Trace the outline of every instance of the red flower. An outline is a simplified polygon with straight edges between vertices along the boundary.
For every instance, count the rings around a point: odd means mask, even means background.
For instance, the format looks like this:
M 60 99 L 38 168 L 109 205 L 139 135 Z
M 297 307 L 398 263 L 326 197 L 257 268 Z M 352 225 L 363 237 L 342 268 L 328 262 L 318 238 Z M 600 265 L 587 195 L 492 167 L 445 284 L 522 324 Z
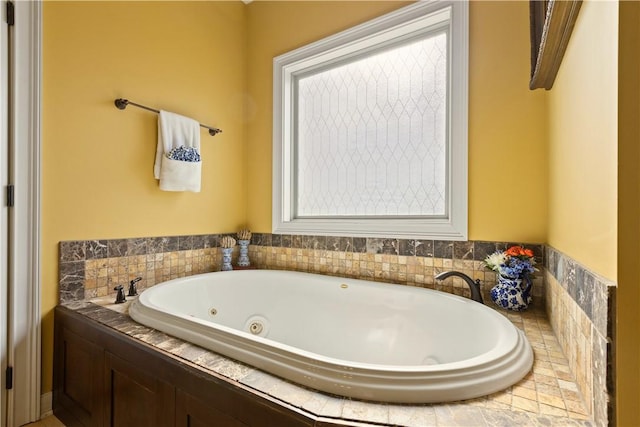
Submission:
M 509 248 L 505 251 L 506 255 L 511 257 L 528 258 L 533 258 L 534 256 L 533 251 L 529 249 L 525 249 L 524 247 L 520 246 L 513 246 Z
M 513 246 L 509 248 L 505 251 L 505 255 L 517 257 L 525 254 L 525 250 L 523 247 L 519 246 Z

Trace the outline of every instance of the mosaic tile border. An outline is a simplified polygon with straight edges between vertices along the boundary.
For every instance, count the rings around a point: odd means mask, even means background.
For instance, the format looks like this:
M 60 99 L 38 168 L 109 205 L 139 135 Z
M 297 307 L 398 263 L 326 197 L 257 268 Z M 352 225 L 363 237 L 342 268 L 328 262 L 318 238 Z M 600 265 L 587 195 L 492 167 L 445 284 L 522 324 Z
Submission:
M 538 263 L 543 263 L 544 257 L 544 245 L 516 242 L 474 241 L 451 241 L 404 239 L 389 239 L 354 237 L 295 235 L 283 235 L 267 233 L 252 233 L 251 245 L 300 249 L 311 249 L 359 253 L 366 253 L 451 259 L 482 261 L 488 255 L 498 250 L 503 250 L 514 245 L 524 245 L 533 251 Z
M 565 254 L 550 246 L 546 246 L 545 251 L 547 315 L 576 377 L 577 383 L 586 399 L 586 404 L 598 425 L 615 425 L 615 344 L 615 322 L 616 284 L 599 276 Z
M 321 272 L 325 274 L 345 274 L 351 277 L 436 288 L 433 284 L 433 275 L 444 269 L 458 269 L 483 282 L 485 295 L 495 281 L 494 273 L 484 270 L 481 261 L 489 254 L 519 243 L 479 241 L 446 241 L 325 236 L 285 235 L 266 233 L 253 233 L 250 250 L 269 248 L 268 252 L 257 265 L 261 268 L 274 268 Z M 219 241 L 221 237 L 232 233 L 216 234 L 100 240 L 64 241 L 59 244 L 59 298 L 62 303 L 109 294 L 117 284 L 127 285 L 128 280 L 142 276 L 141 289 L 169 279 L 218 270 L 220 261 Z M 467 289 L 459 277 L 447 280 L 437 289 L 467 296 Z M 535 252 L 539 264 L 543 262 L 544 246 L 540 244 L 525 244 Z M 544 298 L 543 281 L 539 277 L 534 284 L 534 296 Z M 352 262 L 348 271 L 340 266 L 347 264 L 346 259 L 361 256 L 364 263 L 361 269 L 359 258 L 355 268 Z M 300 257 L 310 258 L 313 262 L 299 265 L 292 262 Z M 416 263 L 422 269 L 416 274 L 411 270 Z M 338 268 L 321 267 L 328 264 Z M 411 277 L 407 280 L 407 268 Z M 299 250 L 307 250 L 304 255 Z M 287 253 L 296 250 L 296 254 Z

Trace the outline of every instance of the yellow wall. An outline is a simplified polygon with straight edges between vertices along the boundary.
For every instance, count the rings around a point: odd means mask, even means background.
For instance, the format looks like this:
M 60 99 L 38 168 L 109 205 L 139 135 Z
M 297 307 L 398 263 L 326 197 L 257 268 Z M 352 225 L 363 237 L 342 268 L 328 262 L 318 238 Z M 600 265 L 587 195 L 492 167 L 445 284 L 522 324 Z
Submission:
M 528 2 L 471 2 L 470 13 L 469 175 L 469 238 L 475 240 L 494 240 L 544 242 L 546 235 L 546 190 L 547 184 L 546 153 L 545 95 L 543 91 L 528 91 L 529 57 Z M 272 75 L 272 58 L 276 56 L 402 6 L 399 2 L 257 2 L 249 5 L 248 22 L 249 27 L 248 46 L 248 91 L 254 105 L 254 116 L 248 127 L 248 223 L 253 230 L 267 233 L 271 231 Z
M 237 2 L 44 2 L 43 87 L 43 392 L 51 390 L 52 310 L 57 301 L 57 243 L 63 240 L 213 233 L 237 229 L 246 223 L 256 232 L 271 231 L 271 167 L 272 57 L 380 15 L 406 4 L 397 1 L 319 2 L 254 2 L 247 6 Z M 469 231 L 470 239 L 539 242 L 546 241 L 547 160 L 545 112 L 546 98 L 544 91 L 528 91 L 529 55 L 527 2 L 472 2 L 470 10 Z M 117 96 L 191 116 L 207 124 L 221 127 L 225 133 L 212 138 L 202 131 L 203 191 L 199 194 L 159 192 L 152 171 L 156 140 L 156 115 L 131 107 L 121 112 L 112 105 Z
M 619 4 L 619 81 L 618 94 L 619 98 L 618 177 L 618 288 L 616 356 L 617 360 L 617 395 L 618 425 L 623 426 L 640 425 L 640 367 L 637 362 L 640 358 L 640 340 L 638 340 L 638 330 L 640 326 L 640 278 L 637 273 L 640 262 L 640 167 L 640 104 L 640 58 L 637 53 L 640 42 L 640 3 L 624 1 Z
M 62 240 L 212 233 L 234 230 L 247 223 L 255 232 L 271 231 L 272 57 L 398 8 L 404 2 L 255 2 L 247 6 L 237 2 L 44 2 L 43 87 L 43 393 L 51 390 L 52 310 L 57 301 L 57 243 Z M 528 91 L 529 57 L 528 2 L 472 2 L 470 10 L 469 175 L 469 239 L 545 242 L 613 281 L 619 272 L 619 310 L 618 369 L 629 374 L 619 377 L 619 425 L 639 425 L 636 397 L 639 393 L 637 329 L 640 294 L 637 273 L 624 267 L 638 265 L 640 194 L 638 187 L 638 108 L 638 75 L 637 50 L 640 15 L 635 2 L 620 2 L 621 42 L 620 52 L 637 59 L 617 69 L 617 3 L 584 1 L 571 42 L 552 92 Z M 121 112 L 111 104 L 117 96 L 171 110 L 223 128 L 224 134 L 212 138 L 202 131 L 203 189 L 201 194 L 161 193 L 152 175 L 156 136 L 156 115 L 131 107 Z M 620 90 L 636 90 L 630 102 L 621 99 L 618 125 L 617 72 L 620 76 Z M 620 189 L 617 185 L 617 159 L 620 163 Z
M 612 280 L 616 280 L 617 246 L 617 61 L 618 2 L 585 1 L 582 5 L 573 33 L 553 88 L 548 94 L 549 112 L 549 229 L 547 243 L 583 264 L 588 268 Z
M 245 176 L 243 172 L 245 119 L 243 105 L 245 85 L 245 6 L 239 2 L 44 2 L 43 23 L 43 168 L 42 235 L 43 392 L 51 390 L 52 338 L 52 310 L 58 299 L 58 241 L 65 240 L 215 233 L 239 229 L 246 217 Z M 214 138 L 201 131 L 203 165 L 201 194 L 160 192 L 153 173 L 157 134 L 157 115 L 132 107 L 120 112 L 112 102 L 119 97 L 193 117 L 205 124 L 221 127 L 224 132 Z
M 470 14 L 469 111 L 469 239 L 474 240 L 544 242 L 546 237 L 547 173 L 546 95 L 544 91 L 529 91 L 528 86 L 530 69 L 529 14 L 528 2 L 481 2 L 471 2 Z
M 252 2 L 248 7 L 248 56 L 248 82 L 247 86 L 252 112 L 247 128 L 247 176 L 249 189 L 247 203 L 248 223 L 252 230 L 259 232 L 271 232 L 272 181 L 272 65 L 274 57 L 387 13 L 409 3 L 396 1 L 356 1 L 352 2 L 292 1 L 277 2 L 267 1 Z

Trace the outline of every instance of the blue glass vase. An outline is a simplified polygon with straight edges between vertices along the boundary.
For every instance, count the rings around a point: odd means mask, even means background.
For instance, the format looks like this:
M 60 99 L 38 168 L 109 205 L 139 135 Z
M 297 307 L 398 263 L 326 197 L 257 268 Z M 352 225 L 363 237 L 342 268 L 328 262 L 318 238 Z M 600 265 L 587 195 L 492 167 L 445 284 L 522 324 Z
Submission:
M 517 311 L 522 311 L 527 309 L 532 300 L 531 295 L 532 282 L 530 276 L 526 275 L 521 278 L 513 278 L 498 276 L 498 282 L 490 291 L 491 300 L 500 307 L 508 310 Z

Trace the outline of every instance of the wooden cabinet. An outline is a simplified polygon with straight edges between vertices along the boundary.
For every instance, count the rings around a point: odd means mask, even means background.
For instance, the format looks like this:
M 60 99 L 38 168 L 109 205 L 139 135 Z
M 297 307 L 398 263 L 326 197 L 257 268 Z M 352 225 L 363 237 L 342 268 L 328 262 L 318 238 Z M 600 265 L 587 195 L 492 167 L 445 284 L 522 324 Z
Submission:
M 60 329 L 56 335 L 55 360 L 57 365 L 54 374 L 54 380 L 57 390 L 54 394 L 54 403 L 61 418 L 73 418 L 82 426 L 101 426 L 102 413 L 103 383 L 102 384 L 104 363 L 102 348 L 68 329 Z
M 175 391 L 173 386 L 161 380 L 157 377 L 145 372 L 144 366 L 138 367 L 106 351 L 105 356 L 105 386 L 108 393 L 105 406 L 111 410 L 105 411 L 104 425 L 116 427 L 130 427 L 149 426 L 168 427 L 172 426 L 175 415 L 174 406 L 174 397 Z
M 179 390 L 176 395 L 176 427 L 207 427 L 214 426 L 237 427 L 245 427 L 247 425 L 231 417 L 208 404 L 184 392 Z
M 168 426 L 189 427 L 210 427 L 273 426 L 284 427 L 341 425 L 319 420 L 313 416 L 246 387 L 213 374 L 209 374 L 71 310 L 63 307 L 57 307 L 55 311 L 54 374 L 53 406 L 55 415 L 68 427 L 162 427 Z

